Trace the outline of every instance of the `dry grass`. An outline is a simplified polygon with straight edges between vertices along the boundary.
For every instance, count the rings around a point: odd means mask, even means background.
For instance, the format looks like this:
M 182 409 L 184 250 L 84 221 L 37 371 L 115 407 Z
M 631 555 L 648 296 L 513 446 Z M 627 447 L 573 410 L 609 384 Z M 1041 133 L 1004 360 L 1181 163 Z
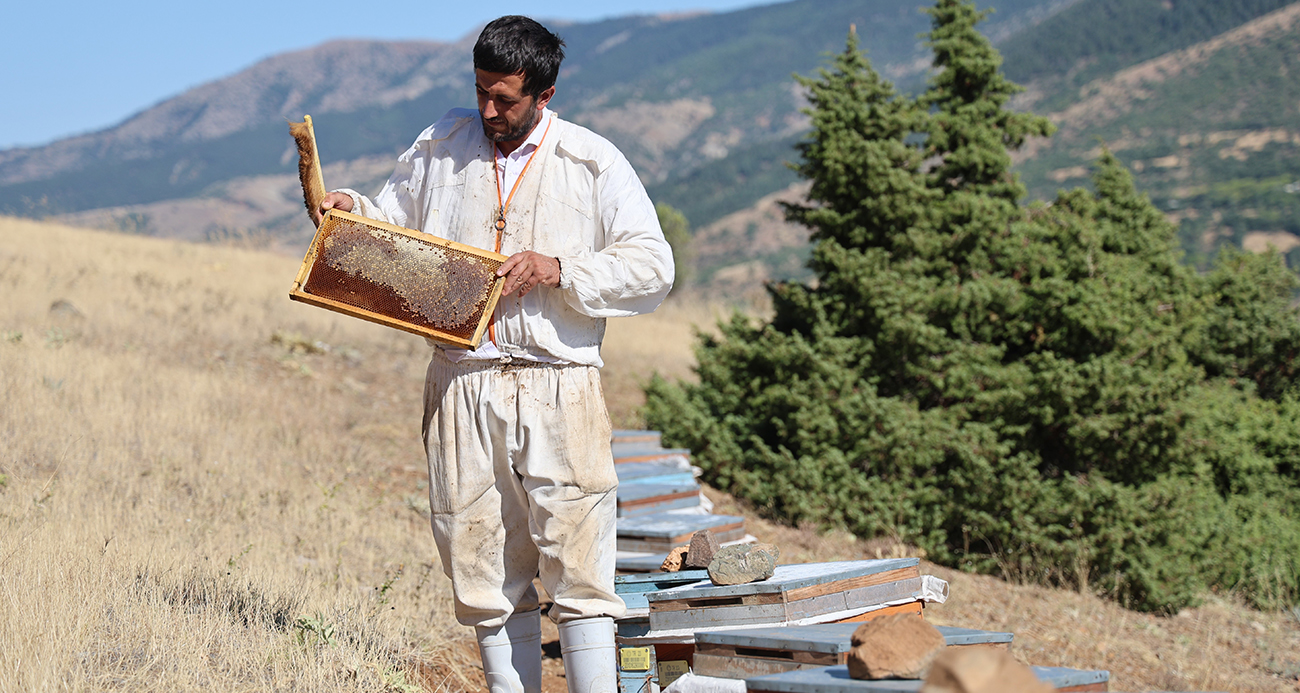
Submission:
M 729 316 L 729 310 L 718 304 L 698 302 L 672 297 L 654 313 L 633 318 L 608 319 L 602 355 L 606 365 L 602 372 L 602 384 L 615 428 L 639 428 L 645 426 L 639 411 L 644 403 L 644 394 L 641 387 L 656 372 L 670 379 L 694 379 L 692 368 L 695 362 L 693 351 L 696 329 L 714 334 L 717 321 Z
M 0 218 L 0 517 L 0 691 L 180 690 L 478 691 L 481 680 L 468 630 L 456 625 L 428 527 L 422 451 L 418 440 L 419 401 L 428 348 L 417 338 L 287 301 L 286 294 L 298 261 L 269 254 L 93 232 Z M 934 622 L 1016 631 L 1016 654 L 1035 663 L 1111 669 L 1114 689 L 1295 690 L 1300 658 L 1300 623 L 1291 615 L 1253 612 L 1225 596 L 1171 619 L 1135 614 L 1092 596 L 1019 585 L 927 566 L 952 583 L 952 599 L 929 613 Z M 605 351 L 605 388 L 616 425 L 635 425 L 640 383 L 655 369 L 672 376 L 690 375 L 691 322 L 708 328 L 722 310 L 672 300 L 655 316 L 610 322 Z M 867 557 L 898 552 L 898 546 L 750 520 L 752 532 L 783 547 L 785 562 Z M 564 690 L 557 661 L 547 660 L 547 691 Z M 714 493 L 721 510 L 738 510 L 734 501 Z
M 451 614 L 448 584 L 436 563 L 421 486 L 418 401 L 426 352 L 419 339 L 289 302 L 285 296 L 297 262 L 265 254 L 100 233 L 0 219 L 0 390 L 0 596 L 0 691 L 85 690 L 396 690 L 477 688 L 477 673 L 446 644 L 465 638 Z
M 420 399 L 428 349 L 421 339 L 289 301 L 286 295 L 298 260 L 259 252 L 119 235 L 0 217 L 0 441 L 0 692 L 53 690 L 476 690 L 482 685 L 469 630 L 456 624 L 427 523 L 427 488 L 419 439 Z M 677 378 L 690 374 L 691 321 L 711 325 L 716 311 L 671 302 L 656 316 L 611 321 L 605 354 L 612 415 L 619 425 L 636 425 L 641 383 L 655 368 Z

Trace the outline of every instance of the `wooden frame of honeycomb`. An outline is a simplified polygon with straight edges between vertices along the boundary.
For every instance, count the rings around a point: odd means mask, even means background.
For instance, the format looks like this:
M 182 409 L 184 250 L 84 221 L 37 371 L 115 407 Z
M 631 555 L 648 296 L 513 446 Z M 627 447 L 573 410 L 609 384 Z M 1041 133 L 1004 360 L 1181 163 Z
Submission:
M 464 348 L 478 348 L 499 299 L 504 279 L 494 273 L 507 258 L 503 255 L 337 210 L 330 210 L 323 218 L 290 291 L 291 299 Z

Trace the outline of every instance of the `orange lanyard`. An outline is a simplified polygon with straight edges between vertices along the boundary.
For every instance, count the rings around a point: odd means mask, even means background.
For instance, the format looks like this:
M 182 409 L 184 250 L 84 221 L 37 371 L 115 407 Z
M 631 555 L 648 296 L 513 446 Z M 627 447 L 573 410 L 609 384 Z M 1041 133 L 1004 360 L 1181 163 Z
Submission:
M 505 216 L 516 192 L 533 160 L 544 142 L 549 130 L 551 119 L 547 118 L 547 125 L 542 137 L 537 146 L 527 159 L 522 170 L 511 188 L 509 195 L 502 201 L 502 173 L 498 167 L 496 152 L 494 147 L 493 166 L 499 205 L 495 227 L 496 231 L 495 252 L 500 253 L 506 224 Z
M 537 146 L 527 159 L 522 170 L 512 186 L 509 195 L 502 199 L 502 174 L 497 161 L 497 148 L 494 143 L 493 161 L 494 175 L 499 204 L 495 224 L 496 234 L 494 251 L 500 253 L 502 246 L 504 233 L 507 224 L 505 216 L 516 192 L 533 160 L 545 141 L 552 119 L 548 117 L 546 128 Z M 495 345 L 494 319 L 488 326 L 489 340 Z

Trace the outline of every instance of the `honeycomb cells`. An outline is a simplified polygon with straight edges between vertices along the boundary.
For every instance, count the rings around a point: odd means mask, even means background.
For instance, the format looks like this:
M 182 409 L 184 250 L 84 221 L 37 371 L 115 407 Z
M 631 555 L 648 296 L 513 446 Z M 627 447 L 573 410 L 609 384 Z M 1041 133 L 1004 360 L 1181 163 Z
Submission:
M 304 288 L 307 293 L 334 300 L 397 320 L 463 339 L 472 339 L 485 309 L 500 261 L 349 220 L 331 217 L 322 224 L 318 253 Z

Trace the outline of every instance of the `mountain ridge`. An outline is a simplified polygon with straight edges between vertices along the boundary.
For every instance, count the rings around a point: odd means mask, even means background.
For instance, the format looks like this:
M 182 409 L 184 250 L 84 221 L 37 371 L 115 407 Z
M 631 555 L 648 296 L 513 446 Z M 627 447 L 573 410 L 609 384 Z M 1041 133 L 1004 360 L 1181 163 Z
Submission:
M 283 120 L 311 112 L 324 132 L 330 119 L 345 136 L 321 151 L 327 161 L 396 152 L 448 108 L 473 104 L 469 35 L 453 43 L 338 41 L 265 59 L 231 76 L 202 85 L 141 112 L 115 127 L 38 147 L 0 151 L 0 210 L 12 214 L 45 215 L 193 196 L 209 185 L 235 177 L 286 172 L 292 167 L 282 160 Z M 677 16 L 642 15 L 563 25 L 568 51 L 553 109 L 583 125 L 604 120 L 609 138 L 627 153 L 649 183 L 660 182 L 724 157 L 737 148 L 789 136 L 803 126 L 800 98 L 789 74 L 815 71 L 827 52 L 839 50 L 849 26 L 855 24 L 882 63 L 912 65 L 923 52 L 916 35 L 928 25 L 918 0 L 794 0 L 728 12 Z M 665 147 L 646 146 L 636 125 L 620 128 L 619 110 L 634 111 L 664 103 L 688 103 L 692 112 L 712 111 Z M 1003 27 L 1073 0 L 1003 0 Z
M 378 189 L 395 154 L 448 107 L 472 105 L 471 35 L 454 42 L 336 41 L 270 58 L 141 112 L 113 129 L 54 143 L 39 153 L 31 148 L 0 151 L 0 212 L 55 218 L 112 229 L 204 240 L 254 237 L 287 249 L 304 245 L 312 230 L 295 192 L 295 153 L 283 122 L 312 112 L 330 187 Z M 772 202 L 798 180 L 783 163 L 798 157 L 792 146 L 806 130 L 802 96 L 789 74 L 814 74 L 854 24 L 873 64 L 903 92 L 918 90 L 930 63 L 917 35 L 929 25 L 920 0 L 795 0 L 727 13 L 674 16 L 634 15 L 587 23 L 552 23 L 570 45 L 554 107 L 563 116 L 607 136 L 632 160 L 653 199 L 681 209 L 711 249 L 698 256 L 697 276 L 781 279 L 802 276 L 799 248 L 751 252 L 775 239 L 797 244 L 806 234 L 782 228 Z M 1078 59 L 1065 74 L 1047 73 L 1013 104 L 1055 114 L 1063 126 L 1057 138 L 1029 143 L 1017 166 L 1033 197 L 1050 198 L 1061 183 L 1083 183 L 1100 136 L 1133 165 L 1139 181 L 1183 227 L 1184 245 L 1202 265 L 1222 241 L 1256 246 L 1300 232 L 1300 223 L 1274 218 L 1292 213 L 1282 185 L 1300 179 L 1300 171 L 1284 161 L 1292 141 L 1255 143 L 1293 107 L 1275 106 L 1259 129 L 1248 125 L 1226 161 L 1210 146 L 1186 148 L 1179 141 L 1226 137 L 1202 103 L 1251 79 L 1244 66 L 1214 84 L 1189 73 L 1215 68 L 1233 50 L 1218 50 L 1206 68 L 1176 51 L 1128 65 L 1132 55 L 1111 61 L 1117 69 L 1079 84 Z M 1106 35 L 1107 26 L 1071 27 L 1115 5 L 1117 0 L 1007 0 L 981 29 L 1003 46 L 1052 45 L 1047 29 Z M 1123 96 L 1126 111 L 1088 125 L 1088 103 L 1114 108 L 1107 91 L 1163 60 L 1182 72 L 1158 87 L 1138 79 L 1139 92 Z M 1197 16 L 1201 33 L 1233 24 L 1242 12 L 1213 15 L 1213 0 L 1132 0 L 1141 11 Z M 1196 31 L 1152 37 L 1155 43 L 1204 52 L 1214 43 L 1186 45 Z M 1241 202 L 1242 189 L 1281 200 L 1277 214 Z M 1073 50 L 1088 67 L 1092 44 L 1082 40 Z M 730 254 L 716 247 L 740 239 L 747 245 Z M 1194 127 L 1155 122 L 1160 117 L 1196 121 Z M 1240 23 L 1208 39 L 1227 42 Z M 1286 0 L 1250 0 L 1250 7 L 1273 6 Z M 358 86 L 345 93 L 334 85 L 339 79 Z M 730 259 L 750 269 L 724 272 Z M 1291 17 L 1300 2 L 1275 11 Z M 1273 54 L 1268 69 L 1287 69 Z M 1007 73 L 1035 66 L 1007 64 Z
M 386 105 L 410 99 L 448 82 L 461 86 L 456 77 L 469 80 L 468 60 L 461 59 L 466 39 L 453 43 L 407 41 L 335 40 L 310 48 L 272 56 L 234 74 L 200 85 L 134 114 L 115 126 L 38 146 L 0 150 L 0 183 L 29 182 L 76 168 L 77 156 L 118 156 L 134 159 L 159 152 L 159 142 L 167 144 L 208 141 L 265 124 L 269 118 L 299 118 L 308 111 L 345 112 L 370 104 Z M 433 68 L 449 66 L 452 73 L 435 78 L 429 74 Z M 406 75 L 405 80 L 375 79 L 375 75 Z M 277 105 L 268 97 L 279 96 Z

